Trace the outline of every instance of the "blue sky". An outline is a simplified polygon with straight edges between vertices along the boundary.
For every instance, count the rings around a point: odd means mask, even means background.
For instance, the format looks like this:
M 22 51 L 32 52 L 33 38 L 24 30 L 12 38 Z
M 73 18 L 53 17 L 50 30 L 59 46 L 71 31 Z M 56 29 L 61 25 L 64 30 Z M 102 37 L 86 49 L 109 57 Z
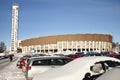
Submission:
M 19 39 L 22 40 L 36 37 L 52 35 L 67 34 L 74 34 L 83 33 L 81 34 L 89 33 L 94 34 L 92 33 L 105 34 L 111 34 L 113 37 L 113 42 L 119 42 L 120 44 L 120 35 L 119 37 L 120 31 L 120 0 L 0 0 L 0 41 L 4 41 L 7 46 L 8 50 L 11 44 L 11 37 L 12 17 L 12 5 L 13 3 L 17 3 L 19 6 Z

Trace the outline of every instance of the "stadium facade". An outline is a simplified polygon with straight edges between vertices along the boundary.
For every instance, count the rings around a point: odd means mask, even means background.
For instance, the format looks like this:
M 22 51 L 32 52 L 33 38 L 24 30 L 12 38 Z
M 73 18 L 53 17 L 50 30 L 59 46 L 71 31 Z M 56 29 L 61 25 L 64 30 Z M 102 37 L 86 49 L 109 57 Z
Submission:
M 30 52 L 34 50 L 34 51 L 39 52 L 63 52 L 69 50 L 69 51 L 84 52 L 96 52 L 107 51 L 111 51 L 112 49 L 112 36 L 109 34 L 67 34 L 65 35 L 60 35 L 46 36 L 34 38 L 23 40 L 21 41 L 20 45 L 21 47 L 23 52 Z

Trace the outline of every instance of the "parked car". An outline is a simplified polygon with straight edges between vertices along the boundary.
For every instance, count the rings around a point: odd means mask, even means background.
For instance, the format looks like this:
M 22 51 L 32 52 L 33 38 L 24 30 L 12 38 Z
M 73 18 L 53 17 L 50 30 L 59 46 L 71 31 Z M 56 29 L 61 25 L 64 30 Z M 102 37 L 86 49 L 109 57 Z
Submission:
M 17 67 L 23 70 L 23 72 L 27 64 L 27 59 L 31 57 L 35 57 L 46 56 L 46 54 L 39 53 L 35 53 L 33 54 L 28 54 L 21 57 L 17 62 Z
M 77 52 L 74 54 L 78 54 L 82 56 L 85 56 L 85 53 L 83 52 Z
M 16 64 L 19 69 L 22 69 L 24 65 L 25 66 L 26 65 L 25 62 L 26 59 L 32 57 L 29 55 L 24 55 L 23 57 L 19 58 L 20 59 L 16 62 L 18 63 Z
M 107 56 L 112 57 L 119 59 L 120 59 L 120 54 L 107 54 Z
M 44 56 L 48 56 L 46 54 L 40 53 L 35 53 L 30 56 L 35 57 Z
M 72 61 L 70 58 L 66 57 L 62 57 L 58 56 L 60 57 L 54 56 L 55 57 L 51 56 L 45 56 L 47 57 L 42 57 L 32 58 L 28 60 L 28 63 L 26 67 L 25 75 L 27 80 L 31 80 L 36 74 L 44 72 L 54 68 L 57 68 L 64 65 L 69 62 Z
M 83 57 L 83 55 L 75 54 L 70 54 L 66 55 L 66 56 L 71 58 L 73 60 L 78 58 Z
M 89 52 L 88 54 L 87 52 L 85 56 L 105 56 L 105 54 L 101 53 L 93 52 Z
M 32 79 L 34 80 L 90 80 L 89 78 L 95 79 L 108 70 L 113 68 L 114 67 L 120 66 L 120 60 L 119 60 L 115 58 L 103 56 L 92 56 L 88 57 L 78 58 L 63 66 L 59 68 L 44 72 L 45 73 L 41 73 L 37 75 Z
M 65 55 L 61 53 L 59 54 L 54 54 L 54 56 L 65 56 Z
M 25 57 L 27 58 L 23 60 L 22 70 L 25 74 L 27 64 L 30 57 L 31 58 L 38 58 L 39 56 L 39 58 L 48 56 L 48 55 L 40 53 L 35 53 L 33 54 L 29 57 Z
M 114 68 L 110 70 L 105 73 L 96 79 L 97 80 L 120 80 L 120 68 Z

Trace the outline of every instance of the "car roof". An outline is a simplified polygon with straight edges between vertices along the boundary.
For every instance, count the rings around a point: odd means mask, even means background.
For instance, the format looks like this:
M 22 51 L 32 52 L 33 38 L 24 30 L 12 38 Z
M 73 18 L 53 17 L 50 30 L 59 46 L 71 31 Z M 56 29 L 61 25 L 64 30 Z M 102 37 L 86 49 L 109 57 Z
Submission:
M 38 57 L 32 57 L 28 59 L 33 60 L 39 60 L 42 59 L 40 60 L 45 59 L 57 59 L 62 58 L 66 58 L 71 59 L 69 57 L 61 56 L 42 56 Z

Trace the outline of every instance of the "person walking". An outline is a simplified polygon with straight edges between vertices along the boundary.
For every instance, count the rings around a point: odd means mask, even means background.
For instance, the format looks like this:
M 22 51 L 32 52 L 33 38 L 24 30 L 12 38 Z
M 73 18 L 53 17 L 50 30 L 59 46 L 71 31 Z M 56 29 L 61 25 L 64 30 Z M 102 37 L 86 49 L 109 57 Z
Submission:
M 13 59 L 13 56 L 11 55 L 9 55 L 10 61 L 14 60 Z

